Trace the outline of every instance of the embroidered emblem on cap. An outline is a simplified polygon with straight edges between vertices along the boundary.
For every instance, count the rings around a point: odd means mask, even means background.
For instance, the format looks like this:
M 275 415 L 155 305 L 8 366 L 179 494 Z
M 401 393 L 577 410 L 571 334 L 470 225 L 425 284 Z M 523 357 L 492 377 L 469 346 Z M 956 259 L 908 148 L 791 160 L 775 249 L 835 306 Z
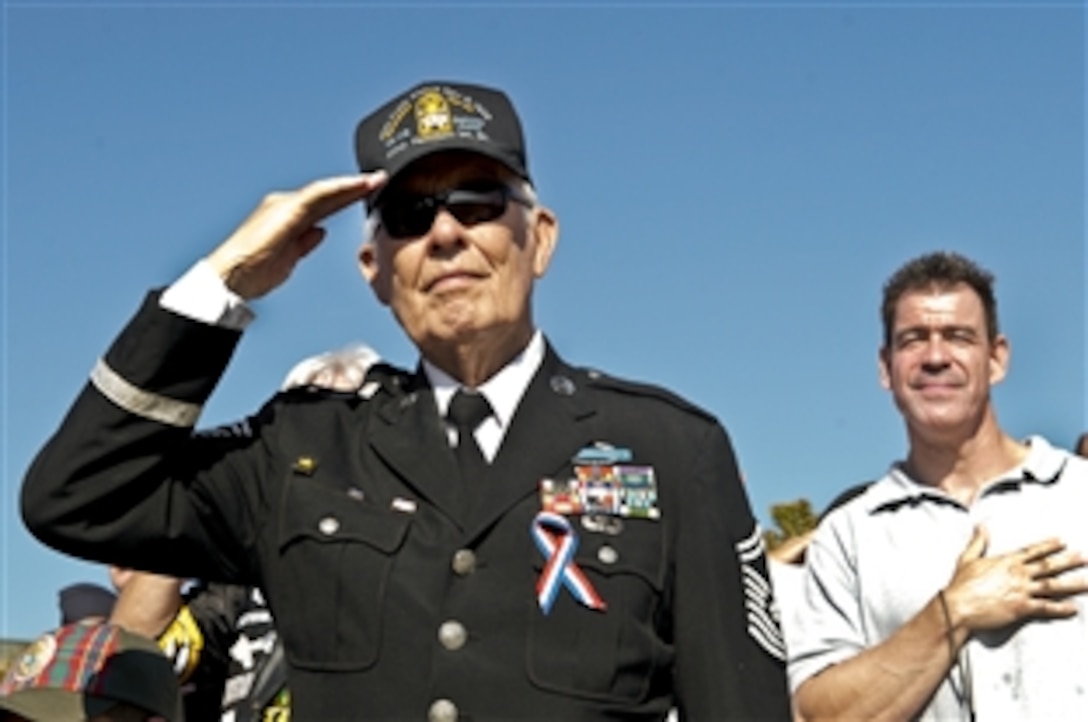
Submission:
M 107 660 L 118 648 L 117 636 L 119 628 L 109 625 L 89 625 L 76 623 L 40 637 L 24 652 L 0 685 L 0 695 L 8 695 L 23 689 L 34 688 L 53 688 L 71 691 L 84 691 L 94 695 L 105 681 L 97 675 Z
M 470 95 L 457 88 L 444 85 L 417 87 L 394 106 L 380 130 L 378 137 L 384 148 L 386 158 L 391 159 L 410 147 L 454 137 L 486 142 L 490 141 L 486 128 L 493 116 L 484 105 Z M 414 125 L 405 122 L 410 115 L 415 120 Z
M 449 104 L 440 92 L 436 90 L 427 90 L 415 101 L 414 108 L 417 125 L 417 133 L 422 138 L 427 138 L 438 135 L 447 135 L 453 132 L 453 127 Z
M 10 685 L 6 684 L 0 689 L 0 693 L 7 694 L 14 688 L 26 683 L 39 675 L 50 663 L 56 654 L 57 648 L 56 638 L 51 634 L 46 634 L 31 644 L 18 659 L 10 673 Z
M 481 154 L 501 163 L 521 178 L 529 180 L 525 143 L 520 122 L 510 99 L 501 90 L 473 84 L 435 81 L 426 81 L 400 94 L 361 120 L 355 132 L 356 154 L 360 170 L 367 172 L 383 169 L 388 172 L 391 180 L 412 163 L 432 153 L 455 150 Z M 369 211 L 381 205 L 382 194 L 381 190 L 366 200 Z

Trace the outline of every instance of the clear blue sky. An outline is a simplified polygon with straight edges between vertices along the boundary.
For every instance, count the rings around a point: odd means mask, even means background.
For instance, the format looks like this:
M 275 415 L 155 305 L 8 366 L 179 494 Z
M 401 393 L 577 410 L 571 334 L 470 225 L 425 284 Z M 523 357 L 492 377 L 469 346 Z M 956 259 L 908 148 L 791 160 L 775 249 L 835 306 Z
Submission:
M 70 3 L 4 3 L 2 329 L 0 556 L 0 636 L 28 637 L 56 624 L 56 589 L 75 580 L 106 581 L 102 568 L 61 557 L 29 538 L 17 514 L 17 486 L 34 453 L 56 427 L 93 364 L 151 286 L 166 285 L 226 236 L 266 192 L 354 170 L 351 137 L 360 116 L 422 79 L 460 79 L 505 87 L 523 114 L 537 189 L 563 223 L 558 255 L 537 293 L 537 321 L 568 360 L 669 387 L 717 414 L 734 438 L 755 511 L 766 523 L 771 503 L 805 496 L 819 508 L 847 485 L 878 476 L 905 450 L 900 419 L 875 376 L 880 286 L 895 266 L 924 251 L 955 248 L 996 272 L 1002 324 L 1014 347 L 1011 375 L 997 393 L 1000 419 L 1014 435 L 1042 432 L 1066 447 L 1086 425 L 1085 324 L 1085 11 L 1082 3 L 595 3 L 474 4 Z M 257 304 L 258 316 L 202 420 L 210 426 L 254 411 L 300 357 L 363 340 L 403 366 L 415 364 L 415 353 L 354 270 L 362 213 L 356 207 L 330 221 L 328 240 L 283 289 Z

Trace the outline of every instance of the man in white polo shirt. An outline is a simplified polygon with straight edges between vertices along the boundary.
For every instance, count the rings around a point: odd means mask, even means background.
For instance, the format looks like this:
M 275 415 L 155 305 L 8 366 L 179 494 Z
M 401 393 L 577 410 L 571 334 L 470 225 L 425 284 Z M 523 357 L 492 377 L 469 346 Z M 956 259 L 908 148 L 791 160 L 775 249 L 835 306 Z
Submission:
M 1085 615 L 1087 529 L 1082 516 L 1088 505 L 1088 461 L 1053 447 L 1039 436 L 1018 442 L 1000 429 L 991 397 L 991 387 L 1004 378 L 1009 362 L 1009 342 L 998 331 L 992 275 L 958 254 L 931 253 L 905 264 L 885 284 L 883 306 L 884 335 L 879 374 L 905 420 L 909 454 L 863 494 L 825 519 L 809 548 L 800 638 L 790 646 L 790 678 L 798 709 L 806 719 L 1084 719 L 1088 714 L 1088 626 Z

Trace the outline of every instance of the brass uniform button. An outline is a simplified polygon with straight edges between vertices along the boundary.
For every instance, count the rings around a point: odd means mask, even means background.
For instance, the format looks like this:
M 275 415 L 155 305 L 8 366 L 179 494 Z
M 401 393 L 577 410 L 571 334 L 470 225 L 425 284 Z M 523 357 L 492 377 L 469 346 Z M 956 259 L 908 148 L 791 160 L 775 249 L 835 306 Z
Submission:
M 616 549 L 611 546 L 606 545 L 599 548 L 597 555 L 600 562 L 610 565 L 615 563 L 619 560 L 619 555 Z
M 330 536 L 335 534 L 340 529 L 340 522 L 334 517 L 328 516 L 321 519 L 318 524 L 318 528 L 321 533 Z
M 447 699 L 438 699 L 431 704 L 428 710 L 428 722 L 457 722 L 459 714 L 457 707 L 453 702 Z
M 460 576 L 466 576 L 473 573 L 476 568 L 476 557 L 473 551 L 466 549 L 459 549 L 453 554 L 451 565 L 454 572 Z
M 467 641 L 467 631 L 461 623 L 456 621 L 447 621 L 440 626 L 438 632 L 438 638 L 441 645 L 447 650 L 454 651 L 461 649 Z

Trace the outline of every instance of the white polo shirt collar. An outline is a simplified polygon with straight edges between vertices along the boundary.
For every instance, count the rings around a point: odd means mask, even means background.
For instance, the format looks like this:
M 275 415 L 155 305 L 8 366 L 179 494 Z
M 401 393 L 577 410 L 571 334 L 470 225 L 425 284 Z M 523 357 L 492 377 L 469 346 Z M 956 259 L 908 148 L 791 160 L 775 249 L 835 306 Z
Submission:
M 1066 454 L 1052 446 L 1042 436 L 1030 436 L 1025 441 L 1029 448 L 1028 455 L 1022 463 L 986 483 L 979 494 L 980 498 L 992 489 L 1009 483 L 1018 485 L 1026 483 L 1051 484 L 1059 478 L 1066 461 Z M 942 490 L 915 480 L 905 471 L 904 462 L 895 462 L 882 481 L 874 485 L 864 494 L 864 504 L 870 514 L 890 506 L 895 506 L 918 499 L 927 498 L 958 503 Z

